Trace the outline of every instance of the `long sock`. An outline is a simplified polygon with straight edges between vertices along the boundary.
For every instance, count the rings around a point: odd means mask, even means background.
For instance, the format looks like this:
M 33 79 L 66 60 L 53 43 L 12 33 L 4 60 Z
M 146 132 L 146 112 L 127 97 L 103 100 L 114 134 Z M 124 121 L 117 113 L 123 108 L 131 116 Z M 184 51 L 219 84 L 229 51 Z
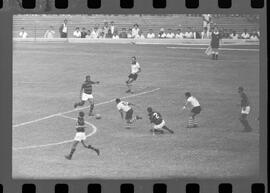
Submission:
M 92 112 L 94 108 L 94 104 L 92 104 L 90 105 L 90 109 L 89 113 L 93 113 Z
M 198 125 L 197 120 L 196 122 L 195 116 L 193 120 L 193 125 L 196 126 Z
M 216 52 L 215 59 L 218 60 L 218 54 Z
M 70 153 L 69 156 L 72 157 L 76 149 L 74 148 L 72 148 Z
M 214 61 L 215 58 L 215 54 L 212 54 L 212 58 Z
M 170 133 L 174 133 L 174 131 L 170 129 L 166 126 L 163 126 L 162 128 L 170 132 Z
M 191 117 L 189 117 L 188 123 L 188 127 L 193 127 L 193 118 Z

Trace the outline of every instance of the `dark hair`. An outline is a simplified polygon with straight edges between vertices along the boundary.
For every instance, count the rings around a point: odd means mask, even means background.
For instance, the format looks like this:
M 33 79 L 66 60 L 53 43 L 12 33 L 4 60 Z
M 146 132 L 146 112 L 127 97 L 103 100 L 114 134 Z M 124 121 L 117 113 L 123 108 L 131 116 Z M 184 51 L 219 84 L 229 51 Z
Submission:
M 84 112 L 82 111 L 80 111 L 79 114 L 80 117 L 84 117 Z
M 115 102 L 118 103 L 121 101 L 119 98 L 116 98 Z
M 191 93 L 190 92 L 186 92 L 185 95 L 186 97 L 190 97 L 191 95 Z
M 147 110 L 148 112 L 152 112 L 152 108 L 150 107 L 148 107 Z
M 240 87 L 238 87 L 239 92 L 240 91 L 244 91 L 244 89 L 241 85 Z

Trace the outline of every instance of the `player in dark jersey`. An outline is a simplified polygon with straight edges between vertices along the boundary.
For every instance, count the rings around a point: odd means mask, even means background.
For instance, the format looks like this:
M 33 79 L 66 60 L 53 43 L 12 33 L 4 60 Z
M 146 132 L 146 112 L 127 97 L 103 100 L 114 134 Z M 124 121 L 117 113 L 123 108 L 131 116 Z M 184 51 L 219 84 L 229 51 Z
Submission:
M 244 88 L 243 87 L 239 87 L 238 90 L 239 95 L 240 93 L 241 101 L 241 114 L 239 119 L 243 126 L 244 126 L 244 130 L 242 131 L 247 132 L 253 131 L 252 130 L 252 129 L 248 122 L 247 117 L 250 112 L 250 106 L 249 101 L 247 96 L 244 92 Z
M 166 124 L 162 117 L 160 113 L 156 111 L 152 111 L 154 110 L 150 107 L 148 107 L 147 110 L 150 122 L 154 124 L 154 129 L 150 131 L 153 131 L 153 133 L 161 133 L 161 134 L 165 132 L 161 129 L 167 130 L 170 133 L 174 133 L 174 131 L 168 128 L 165 124 Z
M 95 148 L 94 147 L 90 145 L 86 145 L 84 141 L 86 140 L 85 129 L 84 114 L 83 112 L 79 112 L 79 115 L 77 119 L 76 130 L 76 134 L 74 140 L 74 142 L 71 149 L 70 154 L 66 155 L 65 158 L 69 160 L 71 160 L 74 153 L 79 142 L 81 142 L 84 148 L 90 149 L 94 151 L 99 155 L 100 153 L 99 149 Z
M 217 27 L 215 26 L 211 36 L 211 42 L 212 54 L 212 58 L 213 60 L 217 60 L 218 59 L 219 49 L 221 38 L 221 34 L 219 32 Z
M 74 104 L 74 108 L 77 108 L 77 106 L 83 106 L 85 103 L 85 101 L 89 101 L 90 105 L 90 107 L 89 116 L 93 116 L 94 103 L 94 99 L 92 93 L 92 85 L 94 84 L 98 84 L 101 82 L 97 81 L 91 81 L 90 75 L 87 75 L 86 78 L 85 82 L 82 84 L 80 92 L 81 101 L 77 103 Z

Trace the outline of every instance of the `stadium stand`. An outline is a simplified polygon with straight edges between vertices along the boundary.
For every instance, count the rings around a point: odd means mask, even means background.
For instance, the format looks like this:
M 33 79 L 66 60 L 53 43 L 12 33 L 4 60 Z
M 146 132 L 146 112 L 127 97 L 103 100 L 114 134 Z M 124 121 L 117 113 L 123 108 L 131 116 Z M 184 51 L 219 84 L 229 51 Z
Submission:
M 198 32 L 202 32 L 202 17 L 197 15 L 191 16 L 182 14 L 182 15 L 113 15 L 36 15 L 34 18 L 33 15 L 19 15 L 14 17 L 13 29 L 13 33 L 14 37 L 18 37 L 19 32 L 22 26 L 27 31 L 28 37 L 37 38 L 43 37 L 46 30 L 51 26 L 53 26 L 56 32 L 56 37 L 59 37 L 58 29 L 62 23 L 65 18 L 68 20 L 68 36 L 71 37 L 74 30 L 77 27 L 89 29 L 97 25 L 103 26 L 104 22 L 107 21 L 107 22 L 114 21 L 116 27 L 120 29 L 124 27 L 128 29 L 137 23 L 145 34 L 150 28 L 157 34 L 161 28 L 167 29 L 171 29 L 175 30 L 180 28 L 183 32 L 191 28 Z M 230 30 L 234 30 L 238 33 L 242 33 L 246 29 L 251 32 L 258 29 L 258 22 L 253 22 L 249 20 L 247 16 L 221 16 L 213 18 L 213 22 L 222 28 Z

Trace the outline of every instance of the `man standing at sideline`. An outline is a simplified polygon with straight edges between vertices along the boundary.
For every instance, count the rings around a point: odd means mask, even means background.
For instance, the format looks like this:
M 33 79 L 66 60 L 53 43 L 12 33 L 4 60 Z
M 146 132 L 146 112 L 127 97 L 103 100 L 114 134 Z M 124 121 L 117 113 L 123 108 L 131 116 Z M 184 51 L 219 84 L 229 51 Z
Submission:
M 67 38 L 68 29 L 67 25 L 67 21 L 68 23 L 67 19 L 65 19 L 63 25 L 62 23 L 59 29 L 61 39 L 62 38 Z
M 238 90 L 239 95 L 240 93 L 241 101 L 241 114 L 239 119 L 242 124 L 244 127 L 243 133 L 244 132 L 248 132 L 252 131 L 252 129 L 248 122 L 247 117 L 250 112 L 250 106 L 248 98 L 244 91 L 244 88 L 243 87 L 239 87 Z

